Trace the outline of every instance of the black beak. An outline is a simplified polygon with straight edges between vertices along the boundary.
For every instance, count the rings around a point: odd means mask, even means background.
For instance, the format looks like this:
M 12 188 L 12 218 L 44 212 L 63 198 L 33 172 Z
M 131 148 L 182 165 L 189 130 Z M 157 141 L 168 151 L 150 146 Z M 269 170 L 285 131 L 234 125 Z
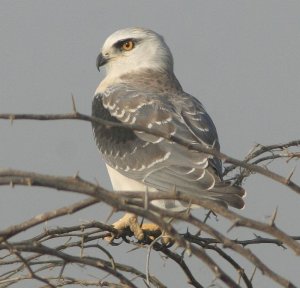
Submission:
M 100 71 L 100 67 L 104 65 L 108 62 L 108 59 L 104 57 L 102 53 L 100 53 L 97 58 L 96 61 L 96 66 L 98 70 L 99 71 Z

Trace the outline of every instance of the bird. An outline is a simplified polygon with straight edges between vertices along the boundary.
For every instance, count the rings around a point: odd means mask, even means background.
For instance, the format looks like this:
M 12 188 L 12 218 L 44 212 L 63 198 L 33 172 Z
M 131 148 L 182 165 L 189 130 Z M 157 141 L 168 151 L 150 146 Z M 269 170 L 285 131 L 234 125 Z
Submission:
M 112 185 L 114 191 L 141 191 L 148 192 L 176 190 L 191 195 L 195 194 L 200 198 L 209 199 L 227 207 L 231 206 L 240 209 L 244 207 L 245 190 L 241 187 L 222 179 L 222 164 L 221 160 L 211 155 L 190 149 L 164 137 L 152 135 L 150 131 L 159 131 L 161 135 L 171 135 L 188 143 L 201 146 L 220 150 L 220 146 L 216 128 L 211 118 L 200 101 L 184 91 L 174 73 L 173 57 L 170 49 L 161 35 L 149 29 L 134 27 L 119 30 L 110 35 L 105 41 L 96 60 L 96 66 L 100 72 L 100 67 L 105 66 L 106 75 L 97 88 L 92 101 L 92 116 L 120 124 L 127 124 L 127 127 L 117 126 L 109 126 L 92 120 L 92 127 L 96 144 L 105 162 Z M 117 229 L 130 228 L 137 239 L 141 240 L 144 236 L 143 230 L 137 222 L 137 216 L 127 212 L 122 218 L 112 225 Z M 178 200 L 153 200 L 152 204 L 164 209 L 169 209 L 175 211 L 184 211 L 189 204 Z M 145 128 L 147 132 L 132 130 L 129 125 L 136 125 Z

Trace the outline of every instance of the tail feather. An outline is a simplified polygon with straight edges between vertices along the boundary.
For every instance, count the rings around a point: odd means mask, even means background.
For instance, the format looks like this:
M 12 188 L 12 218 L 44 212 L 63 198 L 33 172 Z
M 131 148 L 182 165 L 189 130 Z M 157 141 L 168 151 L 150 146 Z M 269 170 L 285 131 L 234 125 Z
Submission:
M 245 190 L 241 187 L 236 185 L 232 185 L 230 181 L 224 181 L 226 182 L 221 182 L 216 184 L 210 191 L 212 192 L 212 198 L 216 199 L 217 200 L 222 200 L 228 204 L 228 205 L 233 207 L 235 208 L 242 209 L 245 205 L 243 198 L 247 195 L 246 194 Z

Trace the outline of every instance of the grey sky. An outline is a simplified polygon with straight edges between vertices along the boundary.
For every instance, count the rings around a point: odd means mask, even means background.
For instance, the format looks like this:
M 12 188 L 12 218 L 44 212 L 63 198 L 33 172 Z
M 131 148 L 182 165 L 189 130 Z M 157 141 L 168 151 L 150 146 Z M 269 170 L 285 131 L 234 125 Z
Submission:
M 75 98 L 78 110 L 89 115 L 92 96 L 103 74 L 96 71 L 95 60 L 106 37 L 119 28 L 138 26 L 150 28 L 163 35 L 173 54 L 175 61 L 175 73 L 185 90 L 200 99 L 212 117 L 218 129 L 222 152 L 241 159 L 255 143 L 274 144 L 299 138 L 300 76 L 300 1 L 229 1 L 85 1 L 73 0 L 66 1 L 0 0 L 0 113 L 12 112 L 33 113 L 61 113 L 71 111 L 71 93 Z M 72 175 L 79 171 L 81 176 L 93 181 L 96 177 L 105 187 L 110 187 L 107 175 L 93 139 L 90 124 L 72 121 L 50 122 L 15 121 L 12 127 L 7 121 L 0 121 L 0 169 L 8 167 L 57 175 Z M 300 235 L 299 215 L 300 207 L 299 196 L 280 185 L 254 175 L 244 184 L 247 191 L 246 207 L 241 213 L 262 221 L 278 206 L 278 225 L 284 230 L 294 235 Z M 0 229 L 33 216 L 38 213 L 68 204 L 79 198 L 66 193 L 37 189 L 33 190 L 22 188 L 9 189 L 0 187 Z M 295 258 L 290 251 L 285 251 L 280 248 L 261 245 L 252 249 L 270 264 L 273 269 L 300 286 L 299 271 L 300 260 Z M 104 221 L 108 210 L 102 205 L 67 220 L 62 225 L 74 224 L 81 220 L 98 219 Z M 260 287 L 278 287 L 258 273 L 255 282 Z M 290 163 L 286 169 L 274 164 L 269 167 L 286 176 L 296 163 Z M 165 284 L 186 285 L 185 279 L 179 280 L 174 277 Z M 162 261 L 157 256 L 157 272 L 162 269 Z M 300 170 L 298 166 L 294 178 L 299 183 Z M 204 267 L 199 267 L 199 276 Z

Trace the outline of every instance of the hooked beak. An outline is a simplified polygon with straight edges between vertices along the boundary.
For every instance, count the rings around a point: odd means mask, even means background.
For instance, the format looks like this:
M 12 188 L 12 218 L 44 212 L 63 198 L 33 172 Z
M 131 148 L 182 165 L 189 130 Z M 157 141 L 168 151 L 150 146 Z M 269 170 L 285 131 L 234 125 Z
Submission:
M 105 58 L 102 53 L 100 53 L 97 58 L 96 61 L 96 66 L 98 70 L 99 71 L 100 71 L 100 67 L 104 65 L 108 62 L 108 58 Z

